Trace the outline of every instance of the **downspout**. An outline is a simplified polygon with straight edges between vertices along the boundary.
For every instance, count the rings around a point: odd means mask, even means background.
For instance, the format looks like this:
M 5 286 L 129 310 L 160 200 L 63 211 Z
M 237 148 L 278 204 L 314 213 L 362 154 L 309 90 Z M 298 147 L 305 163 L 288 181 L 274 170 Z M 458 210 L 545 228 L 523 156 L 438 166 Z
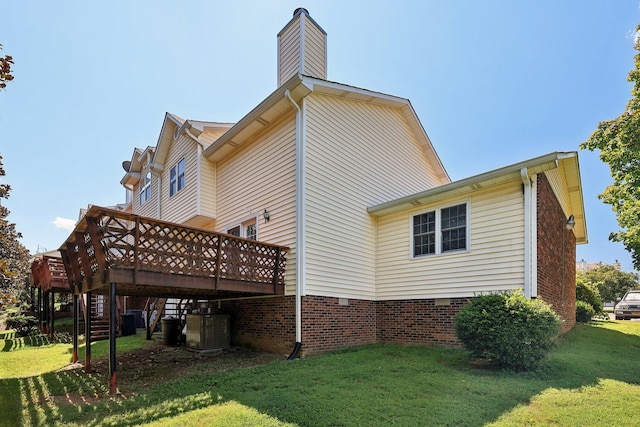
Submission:
M 538 208 L 537 199 L 537 174 L 534 174 L 531 178 L 531 227 L 530 231 L 531 241 L 531 298 L 536 298 L 538 295 L 538 253 L 537 244 L 538 240 L 537 223 Z
M 305 229 L 304 222 L 305 218 L 304 214 L 305 206 L 304 194 L 305 184 L 305 148 L 303 144 L 302 131 L 303 112 L 300 107 L 291 96 L 289 89 L 285 90 L 285 96 L 296 109 L 296 207 L 296 280 L 295 307 L 296 339 L 295 347 L 289 356 L 288 360 L 294 359 L 302 346 L 302 293 L 304 288 L 303 283 L 305 276 Z
M 531 221 L 531 183 L 526 166 L 520 170 L 521 177 L 524 187 L 524 291 L 525 297 L 529 299 L 532 297 L 531 280 L 531 230 L 532 226 Z

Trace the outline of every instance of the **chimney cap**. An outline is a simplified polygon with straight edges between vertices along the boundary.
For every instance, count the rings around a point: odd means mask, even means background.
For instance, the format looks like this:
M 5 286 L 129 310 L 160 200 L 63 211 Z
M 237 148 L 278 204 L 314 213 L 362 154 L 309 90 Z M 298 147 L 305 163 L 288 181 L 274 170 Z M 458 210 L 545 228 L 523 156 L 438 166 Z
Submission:
M 298 13 L 302 11 L 303 12 L 308 15 L 309 15 L 309 13 L 307 9 L 302 7 L 298 8 L 296 8 L 293 13 L 294 18 Z

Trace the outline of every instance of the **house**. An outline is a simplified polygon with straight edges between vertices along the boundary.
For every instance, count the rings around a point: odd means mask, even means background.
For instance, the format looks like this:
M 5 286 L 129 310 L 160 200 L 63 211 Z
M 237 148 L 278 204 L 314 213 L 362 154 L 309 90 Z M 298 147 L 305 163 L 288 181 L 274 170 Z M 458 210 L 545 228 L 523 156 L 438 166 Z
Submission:
M 554 152 L 452 183 L 409 100 L 327 80 L 327 35 L 302 7 L 278 34 L 278 84 L 276 89 L 235 124 L 189 120 L 167 112 L 156 145 L 134 150 L 131 160 L 123 164 L 126 172 L 121 182 L 129 193 L 127 209 L 133 214 L 289 247 L 283 294 L 221 297 L 214 306 L 216 312 L 230 314 L 232 343 L 286 354 L 295 347 L 305 355 L 354 345 L 381 342 L 456 345 L 452 321 L 462 306 L 479 293 L 521 288 L 528 297 L 547 300 L 562 317 L 565 331 L 575 324 L 575 247 L 588 241 L 577 152 Z

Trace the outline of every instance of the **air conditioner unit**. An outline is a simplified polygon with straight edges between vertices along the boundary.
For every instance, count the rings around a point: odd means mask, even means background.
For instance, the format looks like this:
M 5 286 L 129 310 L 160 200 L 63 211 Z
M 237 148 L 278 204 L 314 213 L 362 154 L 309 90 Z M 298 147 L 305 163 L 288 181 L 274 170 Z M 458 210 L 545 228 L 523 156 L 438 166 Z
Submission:
M 198 350 L 209 350 L 230 348 L 230 315 L 207 315 L 189 314 L 187 317 L 186 340 L 186 346 L 191 349 Z

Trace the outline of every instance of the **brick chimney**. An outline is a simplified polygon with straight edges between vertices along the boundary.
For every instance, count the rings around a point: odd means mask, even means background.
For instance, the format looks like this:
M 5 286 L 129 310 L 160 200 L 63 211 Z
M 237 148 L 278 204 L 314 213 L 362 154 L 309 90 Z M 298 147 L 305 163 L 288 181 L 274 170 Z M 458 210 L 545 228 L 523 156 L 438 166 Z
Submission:
M 308 11 L 303 8 L 299 8 L 294 11 L 292 20 L 278 33 L 278 87 L 294 75 L 298 73 L 326 80 L 327 74 L 327 34 L 310 16 Z

